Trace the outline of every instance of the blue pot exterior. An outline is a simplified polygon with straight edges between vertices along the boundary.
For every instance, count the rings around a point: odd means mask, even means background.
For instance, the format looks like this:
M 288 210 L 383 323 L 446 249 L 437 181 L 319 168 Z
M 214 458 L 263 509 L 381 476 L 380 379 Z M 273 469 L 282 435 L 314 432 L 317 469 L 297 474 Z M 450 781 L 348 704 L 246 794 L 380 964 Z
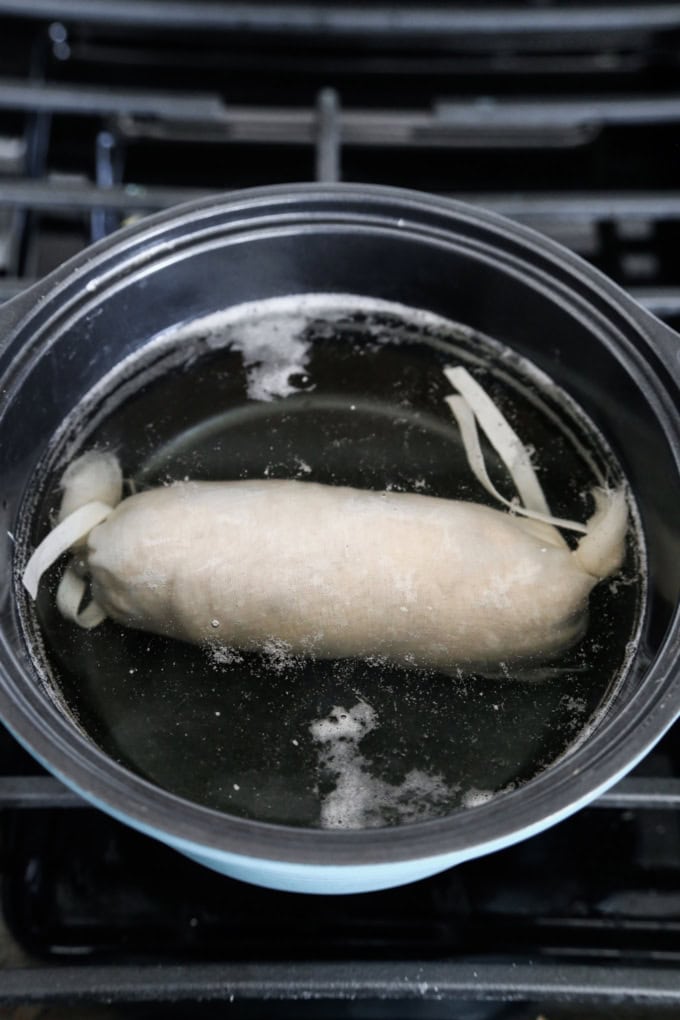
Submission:
M 506 836 L 460 851 L 392 862 L 339 865 L 319 865 L 249 856 L 170 837 L 166 831 L 141 823 L 138 818 L 125 815 L 107 803 L 80 789 L 71 779 L 60 774 L 16 733 L 18 741 L 53 775 L 94 807 L 147 836 L 161 842 L 199 864 L 225 876 L 259 886 L 286 892 L 323 895 L 341 895 L 374 892 L 401 886 L 427 878 L 481 856 L 498 851 L 548 829 L 586 806 L 623 778 L 644 756 L 645 752 L 640 754 L 617 775 L 597 789 L 592 790 L 580 800 L 534 824 Z

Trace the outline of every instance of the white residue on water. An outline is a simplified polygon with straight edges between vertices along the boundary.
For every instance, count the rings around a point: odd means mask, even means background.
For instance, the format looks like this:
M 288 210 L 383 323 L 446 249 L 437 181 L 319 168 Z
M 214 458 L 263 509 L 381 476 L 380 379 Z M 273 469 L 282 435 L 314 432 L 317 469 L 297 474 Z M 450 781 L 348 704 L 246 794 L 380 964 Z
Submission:
M 267 663 L 272 669 L 278 673 L 282 673 L 292 667 L 299 665 L 299 658 L 293 654 L 290 644 L 281 639 L 272 637 L 263 643 L 262 648 L 262 654 L 267 658 Z
M 304 339 L 305 319 L 299 315 L 271 319 L 265 318 L 249 322 L 243 322 L 230 329 L 228 340 L 230 348 L 241 352 L 247 376 L 247 395 L 252 400 L 265 401 L 285 397 L 297 392 L 310 390 L 306 370 L 310 354 L 310 342 Z M 303 386 L 296 385 L 290 380 L 293 375 L 300 375 Z
M 462 805 L 467 808 L 471 808 L 480 806 L 491 800 L 494 796 L 494 792 L 490 790 L 475 789 L 474 787 L 464 793 L 462 800 Z
M 323 319 L 331 336 L 334 322 L 345 318 L 353 312 L 398 315 L 423 328 L 452 327 L 449 322 L 430 312 L 362 295 L 317 293 L 313 294 L 296 294 L 245 303 L 204 316 L 165 331 L 154 339 L 154 343 L 178 345 L 180 341 L 201 338 L 210 349 L 229 348 L 241 352 L 246 375 L 248 397 L 258 401 L 267 401 L 314 389 L 314 383 L 307 374 L 312 343 L 305 336 L 308 326 Z M 393 334 L 369 322 L 366 327 L 376 343 L 395 340 Z M 455 324 L 458 334 L 471 336 L 470 328 Z
M 450 801 L 451 791 L 439 775 L 427 773 L 419 769 L 412 769 L 400 784 L 393 784 L 372 775 L 369 770 L 369 763 L 359 749 L 361 740 L 378 725 L 376 711 L 365 702 L 360 701 L 349 710 L 339 706 L 334 707 L 328 717 L 312 721 L 309 730 L 316 743 L 320 745 L 319 760 L 322 770 L 332 774 L 335 780 L 335 788 L 321 800 L 321 827 L 352 829 L 377 827 L 398 821 L 404 823 L 425 820 L 439 814 Z
M 216 642 L 209 642 L 207 646 L 208 655 L 214 667 L 229 666 L 241 663 L 243 661 L 243 657 L 240 652 L 236 649 L 227 645 Z

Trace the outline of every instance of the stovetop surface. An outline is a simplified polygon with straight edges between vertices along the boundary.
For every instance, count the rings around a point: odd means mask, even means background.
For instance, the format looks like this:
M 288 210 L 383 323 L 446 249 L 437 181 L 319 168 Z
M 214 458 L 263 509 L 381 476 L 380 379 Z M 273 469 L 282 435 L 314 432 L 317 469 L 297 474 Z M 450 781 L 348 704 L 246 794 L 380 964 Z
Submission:
M 124 3 L 107 0 L 0 2 L 0 299 L 10 297 L 92 241 L 144 214 L 201 194 L 261 184 L 340 179 L 410 187 L 480 203 L 544 231 L 590 260 L 673 326 L 680 327 L 680 47 L 680 7 L 669 3 L 355 4 Z M 240 1016 L 535 1017 L 680 1015 L 680 757 L 676 727 L 620 786 L 569 821 L 527 842 L 403 889 L 346 898 L 307 897 L 261 890 L 213 874 L 79 803 L 4 734 L 0 740 L 0 824 L 4 934 L 0 946 L 0 996 L 10 1017 L 18 1003 L 34 1003 L 42 1016 L 222 1016 L 227 1009 Z

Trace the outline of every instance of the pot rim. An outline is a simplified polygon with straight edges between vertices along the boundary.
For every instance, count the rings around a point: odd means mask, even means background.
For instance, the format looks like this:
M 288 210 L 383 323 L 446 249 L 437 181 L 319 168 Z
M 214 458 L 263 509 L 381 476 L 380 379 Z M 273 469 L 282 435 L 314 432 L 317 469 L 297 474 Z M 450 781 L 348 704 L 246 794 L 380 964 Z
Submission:
M 239 818 L 184 800 L 127 771 L 89 742 L 28 679 L 26 669 L 0 634 L 0 656 L 4 659 L 0 685 L 0 715 L 16 738 L 49 770 L 87 799 L 117 817 L 180 848 L 242 854 L 249 857 L 313 865 L 354 865 L 386 863 L 455 854 L 472 857 L 539 831 L 585 804 L 621 778 L 661 737 L 680 714 L 680 670 L 674 675 L 680 655 L 679 607 L 655 659 L 637 691 L 612 719 L 605 717 L 585 739 L 533 779 L 474 808 L 461 808 L 444 817 L 393 828 L 338 831 L 294 827 Z M 114 277 L 125 278 L 143 262 L 152 264 L 183 242 L 194 242 L 210 217 L 225 217 L 231 228 L 250 234 L 265 216 L 286 216 L 295 205 L 295 222 L 335 223 L 341 211 L 347 224 L 358 222 L 351 203 L 367 201 L 373 211 L 373 223 L 388 221 L 394 229 L 432 235 L 417 219 L 433 220 L 444 237 L 459 236 L 463 226 L 480 232 L 499 255 L 522 260 L 535 275 L 537 258 L 542 270 L 573 295 L 574 303 L 615 329 L 634 330 L 636 340 L 646 341 L 644 388 L 660 398 L 657 418 L 669 438 L 677 467 L 680 461 L 680 427 L 669 413 L 680 384 L 680 339 L 636 304 L 625 292 L 573 253 L 531 229 L 474 206 L 413 191 L 355 184 L 301 185 L 251 189 L 199 199 L 156 214 L 86 249 L 0 310 L 0 325 L 7 322 L 8 346 L 38 322 L 38 336 L 49 328 L 49 313 L 63 314 L 63 300 L 82 300 L 83 276 L 98 281 L 95 290 L 105 292 Z M 618 355 L 637 362 L 634 346 Z M 12 681 L 17 674 L 26 680 L 23 692 Z M 668 350 L 675 352 L 671 368 L 668 364 Z M 167 236 L 176 230 L 180 232 L 174 243 Z

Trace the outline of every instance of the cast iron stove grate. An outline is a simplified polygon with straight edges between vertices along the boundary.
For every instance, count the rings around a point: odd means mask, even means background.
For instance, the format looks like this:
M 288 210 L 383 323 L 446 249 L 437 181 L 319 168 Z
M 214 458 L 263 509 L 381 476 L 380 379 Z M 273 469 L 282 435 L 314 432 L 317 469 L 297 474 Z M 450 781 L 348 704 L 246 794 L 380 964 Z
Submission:
M 476 201 L 542 230 L 591 260 L 677 329 L 680 324 L 680 145 L 680 9 L 674 4 L 442 4 L 250 4 L 91 0 L 0 0 L 0 298 L 10 297 L 85 245 L 145 213 L 215 190 L 300 180 L 353 180 L 412 187 Z M 35 1003 L 46 1015 L 109 1016 L 240 1016 L 549 1017 L 652 1015 L 662 1006 L 680 1015 L 680 765 L 675 729 L 630 778 L 578 816 L 529 842 L 404 889 L 347 898 L 303 897 L 257 889 L 212 874 L 94 811 L 40 770 L 6 733 L 0 741 L 2 899 L 6 929 L 0 945 L 0 997 L 10 1015 L 17 1004 Z

